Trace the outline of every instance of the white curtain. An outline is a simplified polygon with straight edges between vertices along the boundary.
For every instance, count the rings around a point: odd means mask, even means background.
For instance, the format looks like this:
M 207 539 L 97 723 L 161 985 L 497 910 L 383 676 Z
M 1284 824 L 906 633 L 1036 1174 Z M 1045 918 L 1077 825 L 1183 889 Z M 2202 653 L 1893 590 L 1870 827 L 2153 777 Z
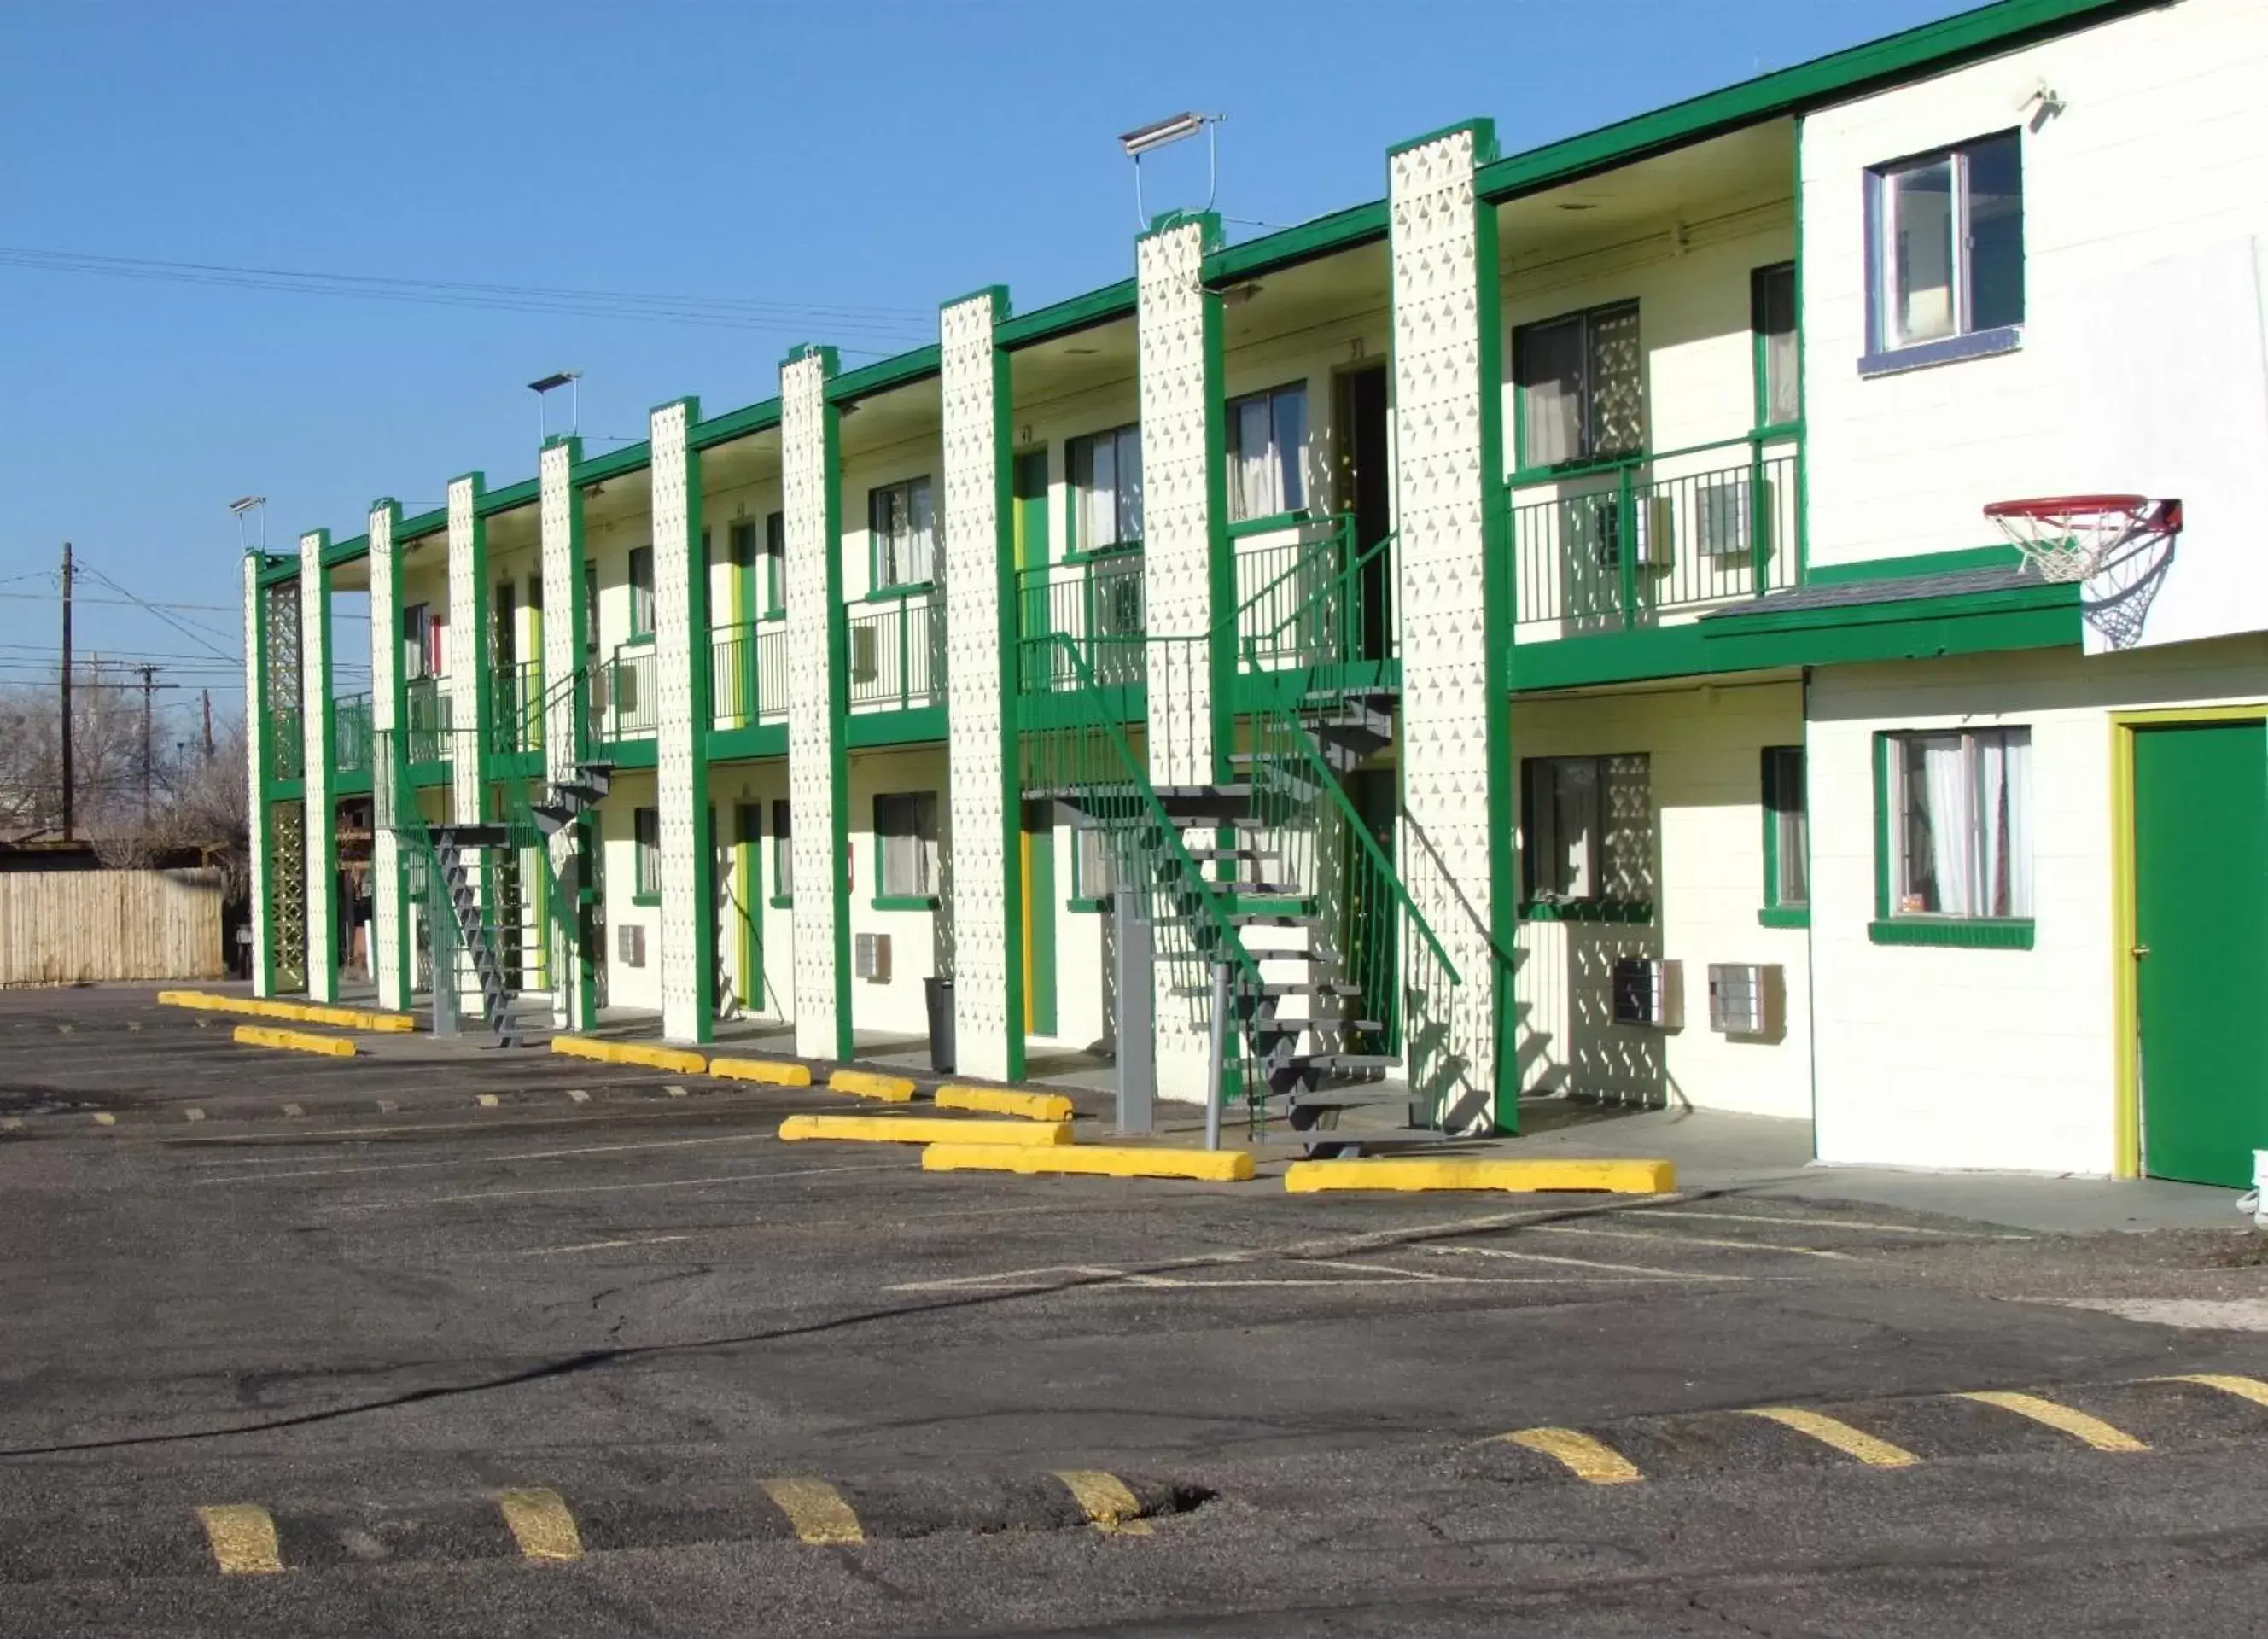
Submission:
M 1934 881 L 1934 901 L 1920 907 L 1927 911 L 1951 915 L 1970 914 L 1972 904 L 1970 838 L 1974 836 L 1974 817 L 1971 812 L 1967 749 L 1960 736 L 1932 737 L 1918 742 L 1923 759 L 1923 791 L 1930 852 L 1928 866 Z
M 1996 917 L 2028 917 L 2032 914 L 2031 853 L 2029 813 L 2029 735 L 2021 732 L 1980 736 L 1977 742 L 1979 840 L 1983 866 L 1983 890 L 1971 913 Z

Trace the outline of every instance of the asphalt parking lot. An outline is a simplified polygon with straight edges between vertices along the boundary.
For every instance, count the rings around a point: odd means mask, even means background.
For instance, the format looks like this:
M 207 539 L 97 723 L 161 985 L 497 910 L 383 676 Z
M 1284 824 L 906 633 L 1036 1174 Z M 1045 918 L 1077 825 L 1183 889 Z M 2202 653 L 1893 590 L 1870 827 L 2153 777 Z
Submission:
M 2250 1620 L 2268 1526 L 2250 1473 L 2268 1423 L 2268 1344 L 2253 1333 L 2139 1324 L 2102 1307 L 2132 1298 L 2242 1301 L 2261 1286 L 2230 1236 L 2038 1237 L 1978 1222 L 1778 1197 L 1292 1197 L 1273 1187 L 924 1173 L 907 1148 L 780 1142 L 785 1115 L 845 1107 L 840 1096 L 490 1050 L 315 1059 L 235 1046 L 226 1018 L 158 1008 L 146 989 L 0 996 L 0 1185 L 12 1249 L 0 1269 L 0 1628 L 33 1634 L 1254 1632 L 2154 1632 Z

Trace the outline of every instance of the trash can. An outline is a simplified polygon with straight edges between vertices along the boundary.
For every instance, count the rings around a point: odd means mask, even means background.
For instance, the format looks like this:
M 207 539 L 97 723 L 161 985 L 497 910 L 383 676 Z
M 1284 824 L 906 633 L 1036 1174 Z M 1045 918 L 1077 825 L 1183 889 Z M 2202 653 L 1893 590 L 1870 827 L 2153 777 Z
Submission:
M 953 978 L 932 975 L 924 979 L 924 987 L 932 1070 L 939 1074 L 950 1074 L 956 1068 L 955 1036 Z

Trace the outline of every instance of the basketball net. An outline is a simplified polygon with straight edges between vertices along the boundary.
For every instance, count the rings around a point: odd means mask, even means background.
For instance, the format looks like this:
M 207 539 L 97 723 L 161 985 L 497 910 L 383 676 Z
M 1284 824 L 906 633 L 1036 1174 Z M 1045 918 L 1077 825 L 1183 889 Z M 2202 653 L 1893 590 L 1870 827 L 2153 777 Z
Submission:
M 2031 498 L 1992 503 L 1984 510 L 2045 581 L 2090 583 L 2081 614 L 2116 648 L 2128 648 L 2139 640 L 2146 615 L 2169 560 L 2171 545 L 2182 527 L 2181 502 L 2140 496 L 2105 494 Z

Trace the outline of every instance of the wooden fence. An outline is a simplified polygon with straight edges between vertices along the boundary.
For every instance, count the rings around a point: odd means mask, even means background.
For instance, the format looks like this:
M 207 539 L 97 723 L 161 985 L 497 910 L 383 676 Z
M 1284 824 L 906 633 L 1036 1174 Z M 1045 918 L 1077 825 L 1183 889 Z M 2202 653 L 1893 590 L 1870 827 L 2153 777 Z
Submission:
M 214 868 L 177 869 L 75 869 L 0 871 L 0 987 L 125 980 L 211 978 L 224 976 L 221 872 Z

